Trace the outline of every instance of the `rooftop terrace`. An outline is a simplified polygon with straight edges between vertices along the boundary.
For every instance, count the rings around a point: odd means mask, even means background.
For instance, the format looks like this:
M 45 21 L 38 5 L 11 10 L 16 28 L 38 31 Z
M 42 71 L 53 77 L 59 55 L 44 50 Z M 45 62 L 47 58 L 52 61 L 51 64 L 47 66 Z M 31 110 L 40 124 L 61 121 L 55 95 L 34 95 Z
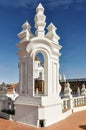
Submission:
M 42 128 L 37 128 L 21 124 L 13 121 L 5 120 L 0 118 L 0 130 L 86 130 L 86 111 L 80 111 L 82 112 L 78 112 L 74 113 L 70 116 L 64 120 L 54 124 L 48 127 Z

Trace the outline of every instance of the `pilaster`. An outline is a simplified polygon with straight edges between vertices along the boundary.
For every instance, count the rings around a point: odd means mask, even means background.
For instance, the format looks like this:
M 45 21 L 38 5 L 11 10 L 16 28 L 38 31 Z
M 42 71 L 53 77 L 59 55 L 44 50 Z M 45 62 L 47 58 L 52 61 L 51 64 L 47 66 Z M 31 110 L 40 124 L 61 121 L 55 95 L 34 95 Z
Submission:
M 33 95 L 34 93 L 33 94 L 34 90 L 34 80 L 33 76 L 34 78 L 33 67 L 33 58 L 32 57 L 28 57 L 28 78 L 27 76 L 28 82 L 28 95 L 31 97 L 35 96 Z

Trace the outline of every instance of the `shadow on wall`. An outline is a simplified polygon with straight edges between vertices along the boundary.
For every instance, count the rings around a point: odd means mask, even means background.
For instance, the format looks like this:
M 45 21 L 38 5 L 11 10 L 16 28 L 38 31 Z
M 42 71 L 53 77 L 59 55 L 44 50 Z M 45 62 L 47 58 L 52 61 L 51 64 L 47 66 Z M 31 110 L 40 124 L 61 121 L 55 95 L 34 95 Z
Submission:
M 81 126 L 78 126 L 84 130 L 86 130 L 86 125 L 79 125 Z

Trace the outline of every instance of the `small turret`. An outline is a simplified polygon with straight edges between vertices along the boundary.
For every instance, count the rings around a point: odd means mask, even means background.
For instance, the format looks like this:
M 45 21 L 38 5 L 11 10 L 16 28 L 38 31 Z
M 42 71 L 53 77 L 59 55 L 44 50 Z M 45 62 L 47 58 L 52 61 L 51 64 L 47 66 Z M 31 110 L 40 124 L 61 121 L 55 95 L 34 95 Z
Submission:
M 31 40 L 30 39 L 31 37 L 32 39 L 33 35 L 30 30 L 31 27 L 29 23 L 28 22 L 27 20 L 22 26 L 22 30 L 18 35 L 18 36 L 20 40 L 20 42 L 23 42 Z
M 34 19 L 35 23 L 35 28 L 37 29 L 36 32 L 36 36 L 40 37 L 44 37 L 44 33 L 45 33 L 44 29 L 46 25 L 45 19 L 46 21 L 46 16 L 44 14 L 44 9 L 41 3 L 40 3 L 36 9 L 37 14 L 36 14 Z
M 60 42 L 58 42 L 60 38 L 56 33 L 57 28 L 55 27 L 53 23 L 49 23 L 51 24 L 46 28 L 48 29 L 48 33 L 46 34 L 46 38 L 47 38 L 57 44 L 58 43 Z

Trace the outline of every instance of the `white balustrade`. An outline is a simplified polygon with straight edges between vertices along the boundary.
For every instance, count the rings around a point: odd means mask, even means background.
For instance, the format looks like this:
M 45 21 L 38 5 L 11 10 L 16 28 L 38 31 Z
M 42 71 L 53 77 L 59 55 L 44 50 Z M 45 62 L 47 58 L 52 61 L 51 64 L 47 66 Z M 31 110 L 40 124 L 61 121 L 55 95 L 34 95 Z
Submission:
M 74 97 L 73 100 L 73 106 L 76 107 L 81 105 L 85 105 L 86 103 L 86 96 L 80 96 L 78 97 Z
M 86 96 L 77 96 L 79 97 L 74 97 L 70 99 L 71 98 L 64 98 L 62 99 L 63 103 L 63 110 L 67 109 L 65 110 L 67 110 L 71 109 L 75 107 L 78 107 L 86 105 Z M 71 106 L 72 105 L 74 106 Z
M 62 99 L 63 101 L 63 109 L 69 109 L 70 107 L 70 102 L 69 98 Z
M 82 85 L 82 89 L 80 90 L 79 86 L 77 89 L 77 93 L 78 94 L 74 95 L 78 97 L 73 97 L 72 93 L 71 95 L 72 89 L 71 91 L 70 85 L 71 84 L 67 83 L 65 85 L 64 91 L 64 95 L 63 93 L 64 97 L 62 100 L 63 100 L 63 110 L 67 109 L 65 110 L 70 109 L 72 110 L 76 107 L 85 106 L 86 104 L 86 91 L 85 84 Z M 81 93 L 81 97 L 80 95 Z

